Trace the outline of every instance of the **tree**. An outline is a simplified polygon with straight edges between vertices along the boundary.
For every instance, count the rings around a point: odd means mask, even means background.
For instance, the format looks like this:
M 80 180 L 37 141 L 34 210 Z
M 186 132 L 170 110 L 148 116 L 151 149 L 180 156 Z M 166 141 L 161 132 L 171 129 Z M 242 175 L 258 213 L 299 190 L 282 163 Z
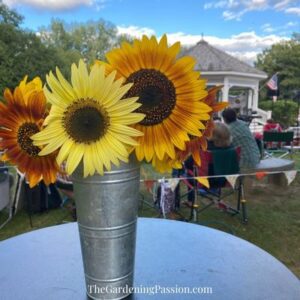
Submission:
M 37 76 L 41 77 L 44 82 L 45 76 L 50 70 L 55 70 L 56 65 L 60 68 L 63 74 L 68 77 L 70 70 L 70 66 L 72 62 L 77 62 L 80 56 L 79 54 L 69 51 L 68 53 L 62 52 L 54 47 L 44 45 L 36 34 L 32 32 L 27 32 L 8 24 L 0 23 L 0 93 L 2 94 L 5 87 L 14 88 L 26 74 L 31 78 Z
M 100 20 L 96 22 L 90 21 L 86 23 L 80 23 L 66 24 L 62 21 L 58 20 L 53 20 L 49 29 L 45 28 L 40 28 L 40 36 L 43 43 L 48 46 L 52 46 L 59 49 L 61 53 L 71 51 L 83 57 L 88 63 L 93 63 L 94 59 L 99 59 L 103 60 L 105 57 L 105 53 L 113 47 L 125 40 L 129 40 L 129 38 L 125 36 L 118 37 L 116 27 L 112 24 L 103 20 Z
M 292 39 L 294 39 L 296 41 L 300 42 L 300 33 L 295 32 L 295 33 L 292 34 Z
M 287 41 L 282 41 L 271 46 L 273 47 L 264 50 L 261 54 L 258 54 L 255 64 L 256 67 L 266 72 L 271 77 L 274 73 L 279 72 L 278 76 L 280 85 L 280 99 L 291 99 L 293 96 L 295 90 L 300 88 L 300 42 L 299 33 L 294 33 L 291 40 Z M 265 95 L 266 91 L 264 87 L 262 94 Z
M 61 48 L 55 47 L 52 45 L 43 44 L 40 37 L 36 33 L 19 29 L 19 23 L 23 17 L 19 15 L 0 2 L 0 88 L 0 94 L 1 96 L 5 87 L 14 88 L 26 74 L 31 78 L 39 76 L 45 81 L 45 76 L 50 70 L 54 70 L 57 65 L 60 68 L 63 74 L 68 75 L 70 71 L 70 66 L 72 62 L 77 62 L 80 57 L 80 53 L 72 50 L 68 51 L 61 51 Z
M 123 42 L 132 43 L 134 39 L 133 38 L 133 37 L 127 34 L 121 34 L 117 36 L 116 46 L 117 45 L 121 45 Z
M 19 15 L 16 11 L 12 10 L 11 10 L 0 0 L 0 23 L 3 23 L 12 25 L 16 27 L 22 22 L 23 18 L 23 16 Z
M 16 86 L 23 77 L 28 74 L 31 78 L 35 76 L 41 76 L 44 80 L 44 75 L 52 68 L 54 68 L 59 59 L 51 49 L 45 47 L 34 33 L 23 31 L 9 24 L 0 23 L 0 30 L 0 89 L 1 95 L 4 88 L 8 87 L 12 88 Z
M 268 110 L 272 110 L 272 117 L 276 122 L 280 123 L 283 127 L 288 128 L 289 126 L 293 126 L 296 122 L 298 114 L 298 105 L 296 102 L 289 100 L 280 100 L 273 103 L 270 101 L 260 101 L 259 105 L 261 109 Z
M 64 75 L 69 79 L 70 71 L 70 65 L 75 62 L 76 64 L 80 58 L 84 58 L 89 64 L 93 63 L 95 59 L 104 59 L 106 52 L 123 41 L 130 41 L 129 36 L 118 36 L 116 27 L 112 24 L 103 20 L 81 24 L 76 23 L 68 25 L 58 20 L 53 20 L 51 24 L 50 28 L 43 28 L 37 33 L 20 29 L 19 25 L 23 18 L 14 11 L 10 9 L 0 1 L 0 94 L 1 96 L 5 87 L 14 88 L 26 74 L 30 77 L 39 76 L 44 80 L 47 73 L 51 70 L 58 66 Z

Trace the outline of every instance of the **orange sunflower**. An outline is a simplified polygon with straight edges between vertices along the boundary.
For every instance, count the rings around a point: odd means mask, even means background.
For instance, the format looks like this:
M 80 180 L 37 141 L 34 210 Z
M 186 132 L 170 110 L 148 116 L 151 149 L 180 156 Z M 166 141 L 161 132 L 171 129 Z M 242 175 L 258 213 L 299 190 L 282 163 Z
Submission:
M 208 95 L 203 100 L 206 104 L 212 108 L 212 111 L 208 114 L 210 114 L 210 119 L 206 121 L 205 128 L 201 137 L 193 136 L 191 137 L 190 141 L 186 142 L 186 149 L 182 151 L 178 150 L 176 154 L 176 159 L 180 161 L 184 161 L 190 154 L 192 155 L 195 163 L 199 166 L 201 165 L 200 153 L 199 150 L 201 149 L 205 151 L 207 148 L 207 139 L 211 137 L 214 126 L 213 118 L 213 114 L 222 110 L 228 106 L 227 102 L 216 102 L 216 96 L 218 92 L 223 86 L 217 86 L 208 90 Z
M 44 120 L 45 115 L 46 103 L 45 97 L 42 91 L 34 89 L 31 93 L 28 93 L 24 96 L 22 92 L 24 92 L 24 86 L 15 89 L 13 94 L 9 89 L 5 89 L 4 94 L 4 102 L 0 102 L 0 147 L 4 152 L 1 159 L 9 162 L 17 166 L 20 171 L 25 174 L 26 178 L 29 183 L 30 187 L 34 187 L 39 181 L 43 180 L 48 185 L 55 182 L 58 169 L 54 154 L 43 157 L 37 155 L 42 150 L 38 147 L 34 146 L 30 137 L 41 130 L 41 126 Z
M 205 128 L 204 122 L 210 119 L 209 113 L 212 109 L 201 100 L 207 95 L 206 86 L 206 81 L 200 78 L 200 73 L 194 70 L 196 60 L 188 55 L 177 59 L 180 49 L 179 41 L 169 48 L 165 34 L 159 41 L 154 37 L 149 38 L 145 36 L 140 40 L 134 40 L 133 44 L 123 43 L 121 47 L 112 50 L 106 54 L 108 63 L 98 62 L 106 65 L 106 72 L 117 71 L 117 76 L 125 78 L 125 83 L 134 83 L 125 96 L 130 97 L 139 97 L 138 102 L 142 104 L 136 111 L 145 114 L 145 118 L 133 127 L 145 134 L 137 139 L 139 145 L 134 148 L 138 161 L 145 159 L 148 163 L 156 157 L 160 160 L 167 158 L 175 159 L 175 149 L 185 150 L 185 142 L 189 141 L 189 135 L 200 136 Z

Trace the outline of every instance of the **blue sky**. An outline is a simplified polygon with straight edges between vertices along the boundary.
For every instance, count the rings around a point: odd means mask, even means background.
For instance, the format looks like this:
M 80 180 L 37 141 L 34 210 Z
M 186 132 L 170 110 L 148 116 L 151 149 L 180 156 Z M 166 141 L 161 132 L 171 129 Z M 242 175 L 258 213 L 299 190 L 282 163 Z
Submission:
M 192 45 L 201 39 L 201 32 L 206 40 L 213 45 L 218 47 L 241 59 L 251 63 L 257 53 L 282 39 L 289 39 L 293 32 L 300 32 L 300 0 L 224 0 L 216 1 L 186 0 L 182 1 L 176 0 L 2 0 L 9 6 L 14 8 L 25 17 L 23 26 L 35 30 L 42 26 L 46 26 L 50 24 L 52 18 L 58 18 L 68 22 L 76 21 L 81 22 L 102 18 L 113 23 L 117 26 L 120 33 L 126 33 L 137 37 L 143 34 L 160 36 L 166 32 L 171 43 L 180 40 L 184 45 Z

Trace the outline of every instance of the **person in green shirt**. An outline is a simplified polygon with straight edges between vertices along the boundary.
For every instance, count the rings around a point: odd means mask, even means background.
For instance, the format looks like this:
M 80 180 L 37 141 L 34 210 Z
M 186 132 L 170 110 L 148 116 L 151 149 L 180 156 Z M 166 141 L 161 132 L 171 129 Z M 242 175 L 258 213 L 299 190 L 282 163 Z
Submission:
M 259 163 L 260 159 L 260 154 L 259 149 L 255 140 L 248 126 L 244 121 L 238 120 L 235 110 L 231 108 L 227 108 L 222 112 L 222 116 L 225 122 L 228 126 L 232 137 L 232 142 L 233 146 L 237 147 L 241 147 L 240 168 L 244 171 L 253 169 Z

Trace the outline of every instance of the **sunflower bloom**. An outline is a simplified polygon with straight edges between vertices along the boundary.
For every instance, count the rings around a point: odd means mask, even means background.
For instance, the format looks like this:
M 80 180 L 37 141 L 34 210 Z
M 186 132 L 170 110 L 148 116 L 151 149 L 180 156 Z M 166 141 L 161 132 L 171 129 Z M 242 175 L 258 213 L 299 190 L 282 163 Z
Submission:
M 207 148 L 207 139 L 211 137 L 214 126 L 214 123 L 212 118 L 214 113 L 218 112 L 222 110 L 228 106 L 228 102 L 217 102 L 216 99 L 217 92 L 223 87 L 221 86 L 217 86 L 208 90 L 208 94 L 203 101 L 205 103 L 213 109 L 209 114 L 211 118 L 205 122 L 205 129 L 201 137 L 193 136 L 191 137 L 190 141 L 186 142 L 186 149 L 182 151 L 177 151 L 176 156 L 177 160 L 184 161 L 191 154 L 195 163 L 199 166 L 201 165 L 200 153 L 200 149 L 205 151 Z
M 139 144 L 135 149 L 136 156 L 139 161 L 146 159 L 147 163 L 153 159 L 154 155 L 161 161 L 166 157 L 175 158 L 175 148 L 185 150 L 185 142 L 189 140 L 189 135 L 202 136 L 201 130 L 205 129 L 203 122 L 210 118 L 209 113 L 212 109 L 203 102 L 198 100 L 204 98 L 207 94 L 205 88 L 206 82 L 199 77 L 201 73 L 194 71 L 195 61 L 192 57 L 185 56 L 177 59 L 177 56 L 180 50 L 180 43 L 176 43 L 170 47 L 168 47 L 166 35 L 158 42 L 154 36 L 149 39 L 144 35 L 142 40 L 134 40 L 132 45 L 126 42 L 122 44 L 121 48 L 114 49 L 106 54 L 108 63 L 98 62 L 98 64 L 105 64 L 108 73 L 114 70 L 118 71 L 116 76 L 125 78 L 127 83 L 133 83 L 132 87 L 125 96 L 130 97 L 138 96 L 141 106 L 137 111 L 147 116 L 138 124 L 133 127 L 145 134 L 138 139 Z
M 154 155 L 152 161 L 152 165 L 155 170 L 160 173 L 171 173 L 172 171 L 172 169 L 182 169 L 183 167 L 182 160 L 178 159 L 172 159 L 166 156 L 162 159 L 164 160 L 159 160 L 156 155 Z
M 23 80 L 20 83 L 18 87 L 20 88 L 21 93 L 22 93 L 25 104 L 27 104 L 29 98 L 32 93 L 38 93 L 43 91 L 43 85 L 41 80 L 39 77 L 35 77 L 32 81 L 28 82 L 27 83 L 28 76 L 25 76 Z
M 58 169 L 54 155 L 49 155 L 41 158 L 38 154 L 41 149 L 33 144 L 30 137 L 41 130 L 41 126 L 45 113 L 45 109 L 46 101 L 43 92 L 34 90 L 31 94 L 26 93 L 26 102 L 21 90 L 18 86 L 12 95 L 9 89 L 5 89 L 4 96 L 5 102 L 0 103 L 0 146 L 4 153 L 2 160 L 8 161 L 16 166 L 25 175 L 30 187 L 34 187 L 39 181 L 43 180 L 48 185 L 55 182 Z
M 94 65 L 89 72 L 84 62 L 80 60 L 78 68 L 74 63 L 71 68 L 71 84 L 66 80 L 57 67 L 55 77 L 51 71 L 46 79 L 51 91 L 45 86 L 44 91 L 47 99 L 52 105 L 49 115 L 45 121 L 46 128 L 32 137 L 36 146 L 45 146 L 39 155 L 46 155 L 58 149 L 57 161 L 59 165 L 66 160 L 66 172 L 71 175 L 81 161 L 83 161 L 84 171 L 84 176 L 93 175 L 96 171 L 102 175 L 105 167 L 109 171 L 112 163 L 118 166 L 120 161 L 128 162 L 129 148 L 138 144 L 134 138 L 143 134 L 129 125 L 142 121 L 144 115 L 140 113 L 133 113 L 141 104 L 137 102 L 138 97 L 123 98 L 133 84 L 123 84 L 123 79 L 115 80 L 115 71 L 105 77 L 105 66 Z

